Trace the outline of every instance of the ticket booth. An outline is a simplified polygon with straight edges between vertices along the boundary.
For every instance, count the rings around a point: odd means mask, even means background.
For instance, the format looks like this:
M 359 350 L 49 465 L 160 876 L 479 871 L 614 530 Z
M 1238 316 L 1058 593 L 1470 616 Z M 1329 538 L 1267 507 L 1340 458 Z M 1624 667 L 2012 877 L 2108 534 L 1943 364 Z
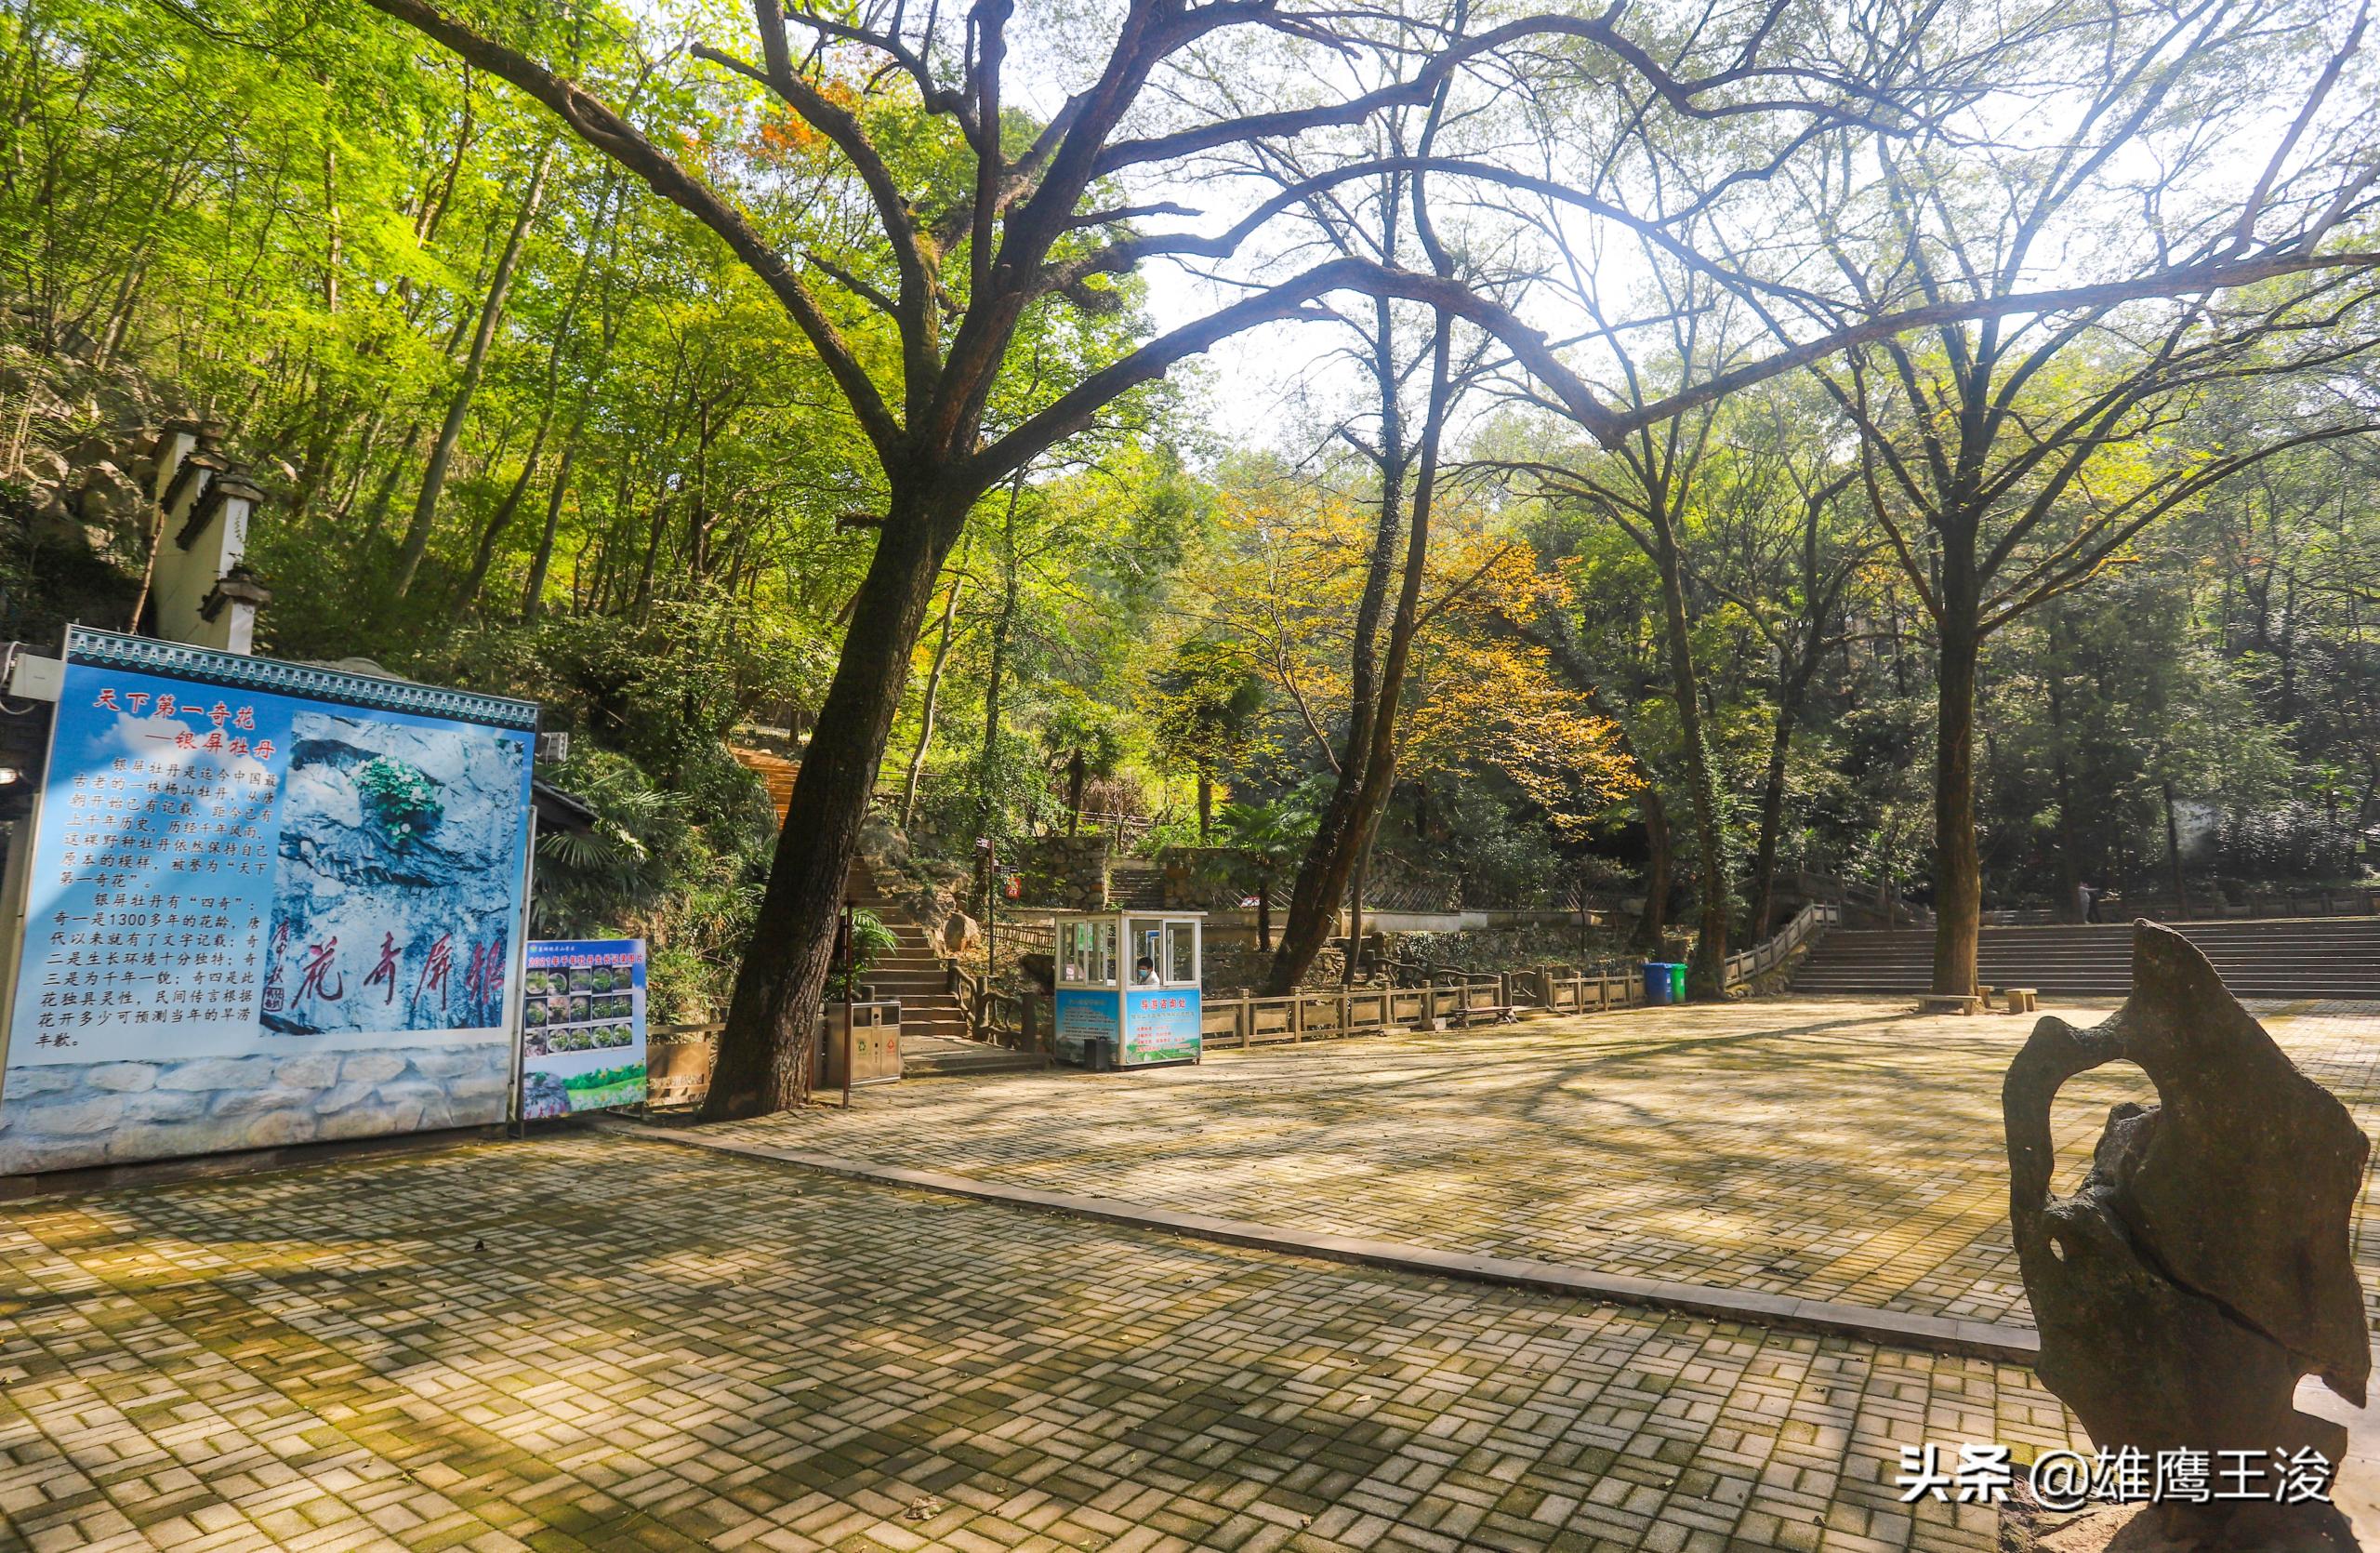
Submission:
M 1119 910 L 1054 914 L 1054 1040 L 1059 1060 L 1089 1068 L 1130 1069 L 1199 1061 L 1201 1049 L 1202 913 Z

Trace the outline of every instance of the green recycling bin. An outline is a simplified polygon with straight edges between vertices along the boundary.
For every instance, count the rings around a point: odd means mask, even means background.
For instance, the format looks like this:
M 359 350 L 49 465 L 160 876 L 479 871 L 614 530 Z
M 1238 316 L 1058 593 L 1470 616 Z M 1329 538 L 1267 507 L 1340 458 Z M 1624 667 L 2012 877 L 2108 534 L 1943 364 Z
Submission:
M 1682 1003 L 1686 1001 L 1687 964 L 1672 962 L 1670 968 L 1672 978 L 1670 1002 Z

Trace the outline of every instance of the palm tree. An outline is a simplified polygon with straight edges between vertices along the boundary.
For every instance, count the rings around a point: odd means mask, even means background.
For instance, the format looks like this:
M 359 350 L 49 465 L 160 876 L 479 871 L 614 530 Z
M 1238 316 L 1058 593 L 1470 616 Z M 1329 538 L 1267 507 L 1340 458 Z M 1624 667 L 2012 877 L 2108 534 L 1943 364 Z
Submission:
M 1257 927 L 1260 952 L 1272 952 L 1270 895 L 1275 879 L 1297 865 L 1316 826 L 1314 813 L 1286 801 L 1268 804 L 1229 803 L 1215 815 L 1215 827 L 1226 843 L 1245 855 L 1256 876 Z

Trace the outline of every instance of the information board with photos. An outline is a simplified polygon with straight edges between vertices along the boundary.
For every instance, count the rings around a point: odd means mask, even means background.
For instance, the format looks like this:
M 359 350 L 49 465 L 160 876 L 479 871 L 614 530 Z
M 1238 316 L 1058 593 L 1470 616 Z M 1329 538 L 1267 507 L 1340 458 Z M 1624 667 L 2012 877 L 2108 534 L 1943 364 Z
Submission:
M 645 1004 L 646 949 L 641 939 L 530 942 L 524 976 L 522 1116 L 526 1121 L 642 1103 L 647 1094 Z

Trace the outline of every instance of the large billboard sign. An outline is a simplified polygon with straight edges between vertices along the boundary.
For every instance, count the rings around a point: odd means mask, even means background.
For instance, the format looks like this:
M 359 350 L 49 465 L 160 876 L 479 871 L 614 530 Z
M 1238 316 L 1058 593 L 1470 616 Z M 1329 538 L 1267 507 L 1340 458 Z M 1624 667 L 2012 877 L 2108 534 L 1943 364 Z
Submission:
M 508 1107 L 531 824 L 530 786 L 536 708 L 528 703 L 73 627 L 33 842 L 23 928 L 0 1080 L 0 1175 L 502 1122 Z
M 647 1092 L 645 1002 L 646 947 L 642 939 L 585 941 L 532 940 L 528 948 L 523 1011 L 522 1117 L 531 1121 L 642 1103 Z

